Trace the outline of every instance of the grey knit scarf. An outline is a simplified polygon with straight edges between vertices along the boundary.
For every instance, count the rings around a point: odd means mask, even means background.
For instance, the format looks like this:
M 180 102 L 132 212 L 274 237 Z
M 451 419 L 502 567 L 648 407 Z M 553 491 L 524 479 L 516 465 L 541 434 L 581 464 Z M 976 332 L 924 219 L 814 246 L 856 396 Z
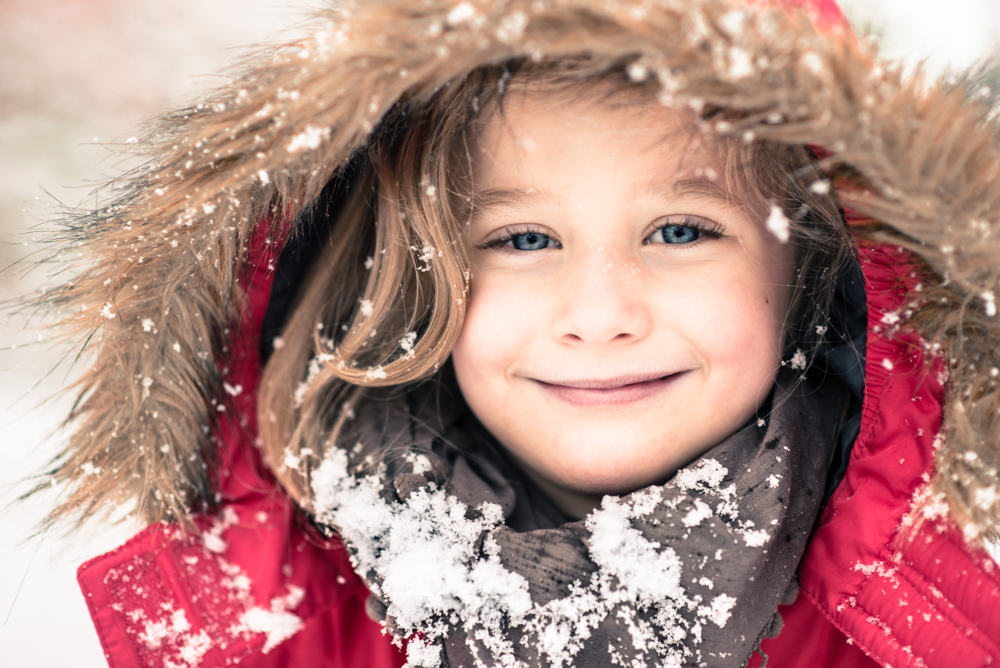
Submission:
M 408 666 L 560 668 L 610 666 L 743 666 L 769 628 L 797 567 L 820 506 L 830 454 L 839 424 L 842 399 L 835 382 L 818 389 L 783 369 L 774 388 L 768 414 L 723 441 L 664 483 L 620 497 L 609 497 L 583 521 L 570 522 L 524 478 L 468 412 L 453 385 L 370 398 L 355 418 L 351 438 L 330 451 L 311 477 L 316 521 L 339 532 L 350 550 L 356 570 L 366 580 L 394 638 L 407 643 Z

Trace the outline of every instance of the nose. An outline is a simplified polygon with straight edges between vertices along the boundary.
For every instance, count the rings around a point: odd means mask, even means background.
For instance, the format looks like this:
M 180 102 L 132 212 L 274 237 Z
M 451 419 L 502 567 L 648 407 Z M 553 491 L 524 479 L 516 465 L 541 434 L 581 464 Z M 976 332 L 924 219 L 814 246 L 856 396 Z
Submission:
M 652 318 L 642 280 L 641 269 L 636 263 L 598 247 L 565 267 L 557 287 L 557 304 L 553 314 L 554 335 L 559 341 L 570 345 L 624 343 L 637 341 L 646 337 L 652 329 Z

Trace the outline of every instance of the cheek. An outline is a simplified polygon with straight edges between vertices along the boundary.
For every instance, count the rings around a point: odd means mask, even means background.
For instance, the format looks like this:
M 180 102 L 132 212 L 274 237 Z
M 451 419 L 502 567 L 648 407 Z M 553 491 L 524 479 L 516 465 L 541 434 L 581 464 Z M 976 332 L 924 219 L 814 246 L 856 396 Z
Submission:
M 499 281 L 477 280 L 471 286 L 469 303 L 463 325 L 452 352 L 452 360 L 464 392 L 466 387 L 475 392 L 477 386 L 487 383 L 498 374 L 504 374 L 517 355 L 518 350 L 523 350 L 527 345 L 532 327 L 530 309 L 526 307 L 525 299 L 514 290 L 505 289 Z
M 759 268 L 748 262 L 743 266 L 735 264 L 725 269 L 718 268 L 711 274 L 694 283 L 682 305 L 675 302 L 672 316 L 682 318 L 685 337 L 701 356 L 711 372 L 743 377 L 762 375 L 762 382 L 766 382 L 780 360 L 782 323 L 787 300 L 783 295 L 784 287 L 771 282 Z

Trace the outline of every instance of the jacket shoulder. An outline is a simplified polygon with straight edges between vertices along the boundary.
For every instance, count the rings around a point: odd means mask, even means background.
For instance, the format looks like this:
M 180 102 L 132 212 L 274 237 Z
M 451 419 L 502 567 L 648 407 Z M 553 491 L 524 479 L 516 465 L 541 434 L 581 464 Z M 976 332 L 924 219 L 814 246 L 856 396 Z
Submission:
M 935 456 L 945 403 L 946 364 L 935 356 L 915 331 L 894 327 L 922 274 L 910 254 L 895 247 L 862 245 L 859 250 L 868 298 L 866 382 L 861 429 L 844 478 L 825 509 L 800 569 L 802 588 L 801 605 L 813 605 L 823 617 L 883 666 L 986 666 L 1000 657 L 1000 582 L 994 561 L 981 549 L 969 544 L 950 519 L 945 504 L 926 503 L 935 469 Z

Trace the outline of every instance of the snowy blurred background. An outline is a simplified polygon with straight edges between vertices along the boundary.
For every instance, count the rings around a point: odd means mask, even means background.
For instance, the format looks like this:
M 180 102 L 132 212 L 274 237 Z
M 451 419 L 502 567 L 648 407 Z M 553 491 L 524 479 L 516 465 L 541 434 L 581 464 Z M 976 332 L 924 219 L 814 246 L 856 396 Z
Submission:
M 125 168 L 114 149 L 141 131 L 141 122 L 167 108 L 176 107 L 223 81 L 214 73 L 245 50 L 234 47 L 264 42 L 295 22 L 303 9 L 320 4 L 320 0 L 0 0 L 0 205 L 0 300 L 44 289 L 51 267 L 29 272 L 36 227 L 52 216 L 56 202 L 71 206 L 86 205 L 95 185 Z M 12 503 L 28 486 L 22 480 L 38 471 L 57 450 L 60 441 L 51 434 L 68 407 L 64 398 L 46 401 L 68 378 L 59 354 L 44 341 L 45 331 L 19 312 L 0 312 L 0 662 L 5 666 L 65 666 L 97 668 L 107 665 L 75 581 L 75 567 L 86 559 L 116 546 L 136 532 L 137 526 L 95 527 L 69 538 L 55 532 L 33 537 L 32 532 L 54 497 L 41 495 L 26 503 Z M 913 64 L 923 61 L 932 73 L 964 71 L 978 60 L 995 53 L 1000 41 L 1000 0 L 840 0 L 857 31 L 880 34 L 885 55 Z

